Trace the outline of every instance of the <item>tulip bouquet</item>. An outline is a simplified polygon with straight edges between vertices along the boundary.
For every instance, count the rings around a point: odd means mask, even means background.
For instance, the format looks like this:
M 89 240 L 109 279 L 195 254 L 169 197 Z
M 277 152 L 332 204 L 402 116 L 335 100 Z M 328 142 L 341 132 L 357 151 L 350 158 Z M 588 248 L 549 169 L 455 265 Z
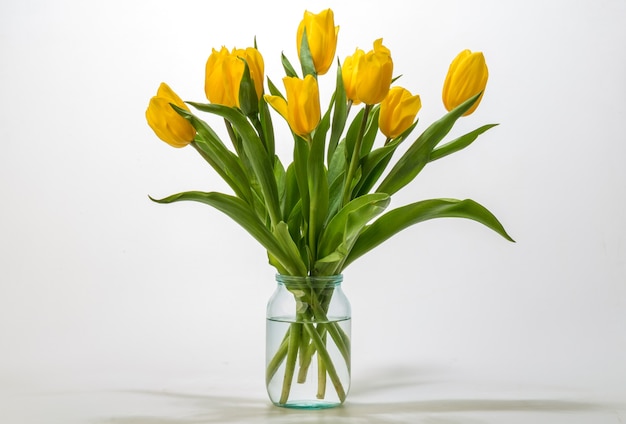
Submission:
M 243 49 L 213 49 L 206 64 L 205 93 L 209 103 L 185 102 L 163 82 L 150 102 L 146 114 L 147 121 L 158 137 L 174 147 L 192 146 L 229 186 L 233 193 L 187 191 L 154 201 L 161 203 L 195 201 L 207 204 L 223 212 L 249 232 L 267 251 L 269 262 L 281 276 L 329 276 L 341 274 L 348 265 L 397 233 L 416 223 L 435 218 L 458 217 L 474 220 L 494 230 L 508 240 L 512 240 L 493 214 L 473 200 L 439 199 L 422 200 L 386 211 L 392 196 L 412 181 L 426 165 L 467 147 L 480 135 L 495 125 L 486 125 L 446 142 L 442 142 L 457 120 L 472 113 L 480 103 L 487 82 L 488 72 L 482 53 L 464 50 L 452 61 L 443 86 L 443 102 L 448 112 L 416 136 L 412 136 L 417 124 L 416 117 L 421 107 L 420 97 L 395 84 L 392 55 L 381 39 L 374 40 L 372 50 L 366 52 L 357 48 L 353 55 L 336 62 L 335 54 L 339 27 L 335 26 L 333 12 L 329 9 L 317 14 L 305 12 L 297 31 L 298 71 L 283 53 L 281 60 L 286 76 L 282 79 L 284 92 L 264 75 L 264 60 L 256 45 Z M 276 141 L 270 107 L 287 122 L 293 136 L 293 158 L 286 166 L 275 152 Z M 325 112 L 321 111 L 318 79 L 329 71 L 337 63 L 335 89 Z M 187 106 L 223 118 L 229 143 Z M 324 352 L 323 337 L 311 337 L 298 343 L 304 357 L 314 351 Z M 284 348 L 271 363 L 295 361 Z M 341 329 L 330 327 L 323 330 L 339 343 L 342 339 Z M 397 160 L 391 160 L 400 146 L 409 143 Z M 285 383 L 283 401 L 289 396 L 289 384 Z M 288 347 L 290 336 L 288 332 L 284 342 Z M 311 311 L 310 320 L 320 318 Z

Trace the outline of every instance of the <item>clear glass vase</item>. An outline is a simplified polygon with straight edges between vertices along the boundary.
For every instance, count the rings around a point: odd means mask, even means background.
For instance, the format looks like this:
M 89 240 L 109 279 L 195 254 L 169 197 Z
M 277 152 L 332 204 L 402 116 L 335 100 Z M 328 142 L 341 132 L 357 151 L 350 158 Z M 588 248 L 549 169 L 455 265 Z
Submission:
M 350 353 L 351 311 L 349 302 L 341 287 L 342 275 L 323 277 L 300 277 L 276 275 L 277 287 L 267 305 L 266 338 L 266 386 L 271 401 L 278 406 L 291 408 L 312 409 L 330 408 L 340 405 L 344 402 L 350 386 Z

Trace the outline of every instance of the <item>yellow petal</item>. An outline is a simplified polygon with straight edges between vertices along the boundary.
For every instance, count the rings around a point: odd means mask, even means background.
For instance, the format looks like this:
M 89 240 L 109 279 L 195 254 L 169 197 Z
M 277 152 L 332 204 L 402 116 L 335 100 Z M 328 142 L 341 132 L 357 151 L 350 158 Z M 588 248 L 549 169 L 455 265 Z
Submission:
M 285 100 L 282 97 L 278 96 L 269 95 L 265 95 L 264 98 L 270 106 L 276 110 L 284 119 L 288 121 L 288 117 L 287 104 Z

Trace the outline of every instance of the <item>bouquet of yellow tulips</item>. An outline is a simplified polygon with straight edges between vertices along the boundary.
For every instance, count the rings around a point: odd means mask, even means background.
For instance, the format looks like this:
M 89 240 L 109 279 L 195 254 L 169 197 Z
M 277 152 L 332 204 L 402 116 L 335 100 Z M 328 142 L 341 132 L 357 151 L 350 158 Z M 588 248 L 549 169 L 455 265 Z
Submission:
M 160 139 L 175 147 L 192 146 L 232 189 L 232 193 L 188 191 L 154 201 L 161 203 L 195 201 L 207 204 L 223 212 L 244 228 L 266 249 L 269 261 L 281 276 L 331 276 L 341 274 L 348 265 L 397 233 L 414 224 L 434 218 L 461 217 L 482 223 L 507 239 L 512 240 L 496 217 L 478 202 L 445 198 L 422 200 L 386 211 L 392 196 L 412 181 L 426 165 L 467 147 L 480 135 L 496 125 L 485 125 L 452 140 L 441 143 L 457 120 L 472 113 L 480 103 L 487 83 L 488 73 L 483 54 L 464 50 L 452 61 L 443 86 L 443 102 L 448 112 L 416 136 L 412 136 L 417 124 L 416 117 L 421 107 L 420 97 L 395 84 L 392 55 L 381 39 L 375 40 L 371 51 L 356 50 L 353 55 L 336 61 L 335 54 L 339 27 L 335 26 L 332 9 L 317 14 L 306 12 L 297 30 L 299 72 L 283 53 L 281 60 L 286 76 L 282 79 L 284 91 L 264 76 L 264 60 L 257 47 L 213 50 L 206 64 L 205 93 L 209 103 L 185 102 L 163 82 L 150 102 L 146 114 L 147 122 Z M 293 159 L 287 166 L 275 153 L 275 141 L 271 108 L 287 122 L 293 135 Z M 336 62 L 336 85 L 327 109 L 322 112 L 318 79 L 329 71 Z M 187 106 L 223 118 L 229 143 Z M 409 143 L 403 154 L 392 162 L 394 154 L 402 143 Z M 342 338 L 341 329 L 325 329 L 333 337 Z M 311 350 L 323 350 L 325 346 L 317 344 Z M 283 393 L 285 401 L 290 391 L 287 386 Z

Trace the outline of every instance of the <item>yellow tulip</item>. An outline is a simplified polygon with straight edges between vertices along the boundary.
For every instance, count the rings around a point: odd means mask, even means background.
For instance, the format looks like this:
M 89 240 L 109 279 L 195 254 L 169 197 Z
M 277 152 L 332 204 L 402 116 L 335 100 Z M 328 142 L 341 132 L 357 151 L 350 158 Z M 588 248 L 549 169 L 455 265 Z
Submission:
M 177 148 L 184 147 L 192 141 L 196 135 L 196 131 L 192 125 L 172 108 L 171 103 L 183 109 L 190 110 L 175 92 L 165 83 L 161 83 L 156 96 L 152 97 L 145 114 L 148 124 L 159 138 L 172 146 Z
M 342 78 L 347 98 L 352 101 L 355 105 L 360 103 L 360 101 L 356 95 L 356 77 L 357 73 L 356 71 L 360 58 L 366 53 L 362 50 L 357 48 L 352 56 L 347 57 L 342 64 Z
M 224 46 L 218 51 L 214 49 L 208 59 L 206 64 L 205 87 L 205 93 L 207 98 L 211 103 L 224 105 L 231 107 L 239 107 L 239 90 L 245 67 L 244 60 L 248 65 L 258 100 L 263 94 L 264 64 L 263 59 L 259 51 L 254 48 L 238 49 L 234 49 L 230 52 Z
M 348 98 L 356 104 L 360 102 L 370 105 L 379 103 L 384 99 L 388 92 L 392 81 L 393 65 L 389 49 L 382 45 L 382 39 L 379 39 L 374 42 L 374 48 L 367 53 L 363 53 L 357 49 L 354 55 L 346 59 L 342 68 L 344 84 Z
M 475 95 L 484 91 L 488 80 L 488 69 L 482 52 L 472 52 L 469 50 L 462 50 L 456 57 L 450 65 L 444 84 L 442 96 L 443 102 L 447 110 L 450 111 Z M 478 106 L 482 98 L 482 93 L 479 98 L 469 110 L 463 116 L 471 115 Z
M 321 111 L 319 97 L 319 90 L 316 78 L 311 75 L 307 75 L 303 80 L 296 77 L 286 77 L 282 79 L 286 90 L 287 101 L 279 96 L 264 95 L 266 100 L 279 114 L 285 118 L 293 132 L 305 138 L 315 129 L 321 118 Z
M 297 46 L 298 56 L 300 53 L 302 40 L 305 29 L 308 43 L 315 69 L 318 75 L 323 75 L 328 71 L 333 62 L 337 44 L 337 38 L 339 27 L 334 25 L 334 15 L 332 9 L 327 9 L 317 14 L 305 10 L 303 19 L 299 25 L 297 33 Z
M 418 112 L 421 108 L 421 100 L 419 95 L 414 96 L 407 90 L 401 87 L 392 87 L 380 106 L 379 123 L 379 127 L 382 133 L 390 139 L 397 137 L 410 127 L 413 123 Z

